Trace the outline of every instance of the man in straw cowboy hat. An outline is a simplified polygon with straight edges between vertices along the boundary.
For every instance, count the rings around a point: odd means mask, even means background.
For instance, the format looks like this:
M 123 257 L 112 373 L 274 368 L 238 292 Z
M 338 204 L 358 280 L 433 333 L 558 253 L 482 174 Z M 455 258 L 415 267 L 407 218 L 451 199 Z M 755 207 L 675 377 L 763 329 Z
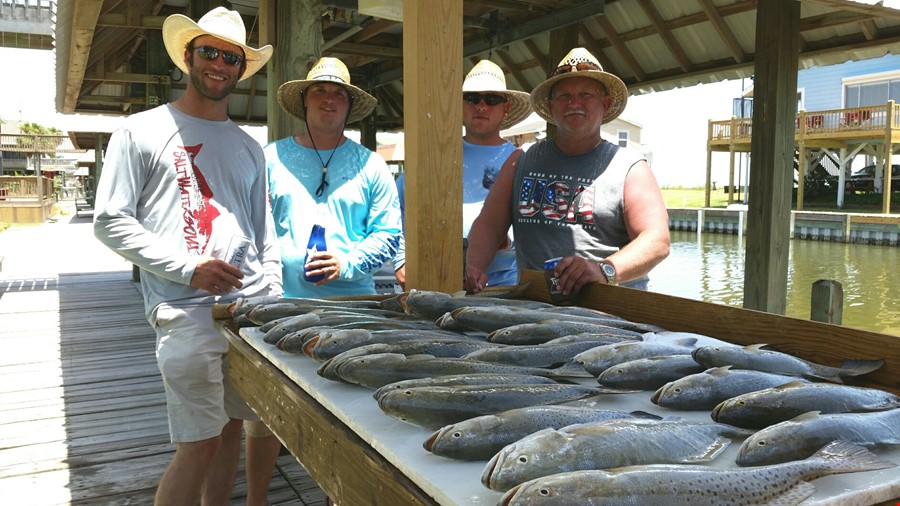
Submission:
M 277 97 L 282 109 L 305 122 L 306 131 L 271 143 L 265 147 L 270 199 L 282 258 L 285 295 L 293 297 L 316 297 L 375 294 L 373 274 L 395 254 L 400 236 L 400 211 L 393 179 L 383 158 L 343 135 L 345 126 L 363 119 L 373 111 L 377 102 L 375 98 L 351 83 L 347 67 L 338 58 L 324 57 L 316 62 L 305 79 L 289 81 L 279 87 Z M 325 251 L 307 247 L 314 224 L 324 228 Z
M 669 237 L 667 212 L 660 190 L 647 162 L 640 154 L 604 140 L 601 136 L 601 125 L 621 115 L 627 100 L 627 87 L 617 76 L 604 71 L 595 57 L 584 48 L 575 48 L 569 52 L 547 79 L 531 92 L 532 106 L 539 115 L 559 128 L 556 138 L 540 141 L 520 157 L 516 165 L 506 163 L 468 237 L 466 288 L 476 292 L 482 290 L 487 280 L 485 270 L 505 239 L 506 230 L 512 223 L 517 242 L 517 258 L 520 268 L 543 269 L 545 261 L 562 257 L 553 269 L 559 291 L 564 295 L 576 293 L 588 282 L 599 282 L 647 289 L 647 273 L 669 254 Z
M 165 387 L 171 439 L 176 445 L 175 455 L 160 482 L 156 495 L 156 504 L 228 504 L 237 467 L 242 427 L 247 431 L 247 504 L 265 504 L 270 480 L 280 443 L 223 378 L 223 363 L 229 344 L 212 325 L 211 304 L 252 296 L 281 294 L 280 265 L 271 216 L 267 209 L 264 156 L 260 145 L 227 118 L 228 99 L 237 82 L 257 72 L 271 56 L 271 46 L 255 49 L 246 45 L 246 29 L 239 13 L 218 6 L 196 21 L 178 14 L 167 17 L 162 28 L 163 43 L 176 66 L 188 77 L 185 93 L 173 102 L 132 116 L 111 136 L 97 193 L 94 230 L 97 238 L 140 268 L 147 318 L 157 332 L 157 359 Z
M 463 123 L 465 130 L 463 141 L 463 238 L 467 236 L 473 222 L 480 212 L 486 198 L 504 163 L 514 163 L 522 151 L 500 136 L 500 131 L 519 123 L 531 113 L 528 93 L 507 89 L 506 79 L 500 67 L 489 60 L 481 60 L 468 73 L 462 85 L 463 99 Z M 515 252 L 510 235 L 485 270 L 490 286 L 501 286 L 516 285 L 518 276 Z M 401 242 L 400 250 L 394 260 L 395 274 L 400 284 L 405 284 L 405 243 Z M 402 174 L 397 182 L 401 205 L 401 211 L 405 211 L 404 202 L 404 186 L 405 178 Z

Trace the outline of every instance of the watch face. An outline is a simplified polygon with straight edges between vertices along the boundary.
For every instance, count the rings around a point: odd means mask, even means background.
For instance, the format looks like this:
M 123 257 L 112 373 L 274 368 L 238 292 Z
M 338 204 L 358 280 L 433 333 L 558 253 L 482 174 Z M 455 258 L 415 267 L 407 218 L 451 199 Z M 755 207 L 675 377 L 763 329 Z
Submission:
M 615 278 L 616 272 L 614 267 L 610 264 L 606 263 L 601 263 L 601 269 L 603 273 L 607 279 L 607 281 L 611 284 L 615 282 Z

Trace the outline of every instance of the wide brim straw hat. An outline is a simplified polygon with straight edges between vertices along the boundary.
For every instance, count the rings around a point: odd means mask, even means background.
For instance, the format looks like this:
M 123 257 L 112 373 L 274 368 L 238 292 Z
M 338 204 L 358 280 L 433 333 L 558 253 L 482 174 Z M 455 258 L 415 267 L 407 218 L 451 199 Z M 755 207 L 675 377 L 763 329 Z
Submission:
M 343 85 L 354 99 L 346 123 L 354 123 L 366 117 L 373 111 L 377 104 L 377 99 L 361 89 L 351 84 L 349 71 L 346 66 L 341 60 L 331 57 L 321 57 L 309 71 L 306 79 L 288 81 L 281 85 L 277 92 L 278 102 L 285 111 L 301 120 L 305 119 L 305 108 L 300 94 L 313 84 L 318 82 L 335 83 Z
M 586 77 L 597 81 L 604 85 L 607 93 L 612 99 L 610 106 L 604 113 L 603 123 L 608 123 L 620 115 L 623 111 L 627 102 L 628 94 L 627 87 L 621 79 L 613 74 L 604 71 L 598 60 L 588 51 L 584 48 L 579 47 L 571 50 L 560 62 L 549 78 L 538 85 L 531 93 L 531 102 L 535 112 L 548 122 L 555 124 L 549 109 L 549 95 L 553 85 L 561 80 L 574 77 Z
M 188 44 L 197 37 L 203 35 L 210 35 L 230 43 L 241 47 L 244 53 L 245 69 L 239 80 L 243 80 L 255 74 L 267 63 L 273 53 L 272 45 L 267 45 L 257 49 L 247 46 L 246 29 L 239 12 L 220 7 L 216 7 L 205 14 L 196 23 L 188 17 L 180 14 L 169 15 L 165 20 L 162 29 L 162 37 L 167 51 L 171 59 L 179 69 L 188 74 L 189 70 L 185 62 L 184 51 Z
M 473 92 L 494 92 L 507 96 L 510 104 L 509 111 L 500 124 L 500 130 L 508 128 L 520 122 L 531 113 L 530 95 L 524 92 L 507 89 L 505 76 L 499 66 L 488 60 L 481 60 L 473 67 L 464 80 L 462 88 L 462 93 Z

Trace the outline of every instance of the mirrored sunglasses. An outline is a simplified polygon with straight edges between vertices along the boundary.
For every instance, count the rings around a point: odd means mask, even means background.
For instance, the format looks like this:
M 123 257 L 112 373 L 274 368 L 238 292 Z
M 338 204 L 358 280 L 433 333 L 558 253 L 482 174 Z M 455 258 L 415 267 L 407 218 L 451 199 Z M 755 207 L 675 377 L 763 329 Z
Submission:
M 235 66 L 239 65 L 244 61 L 244 57 L 234 52 L 222 50 L 212 46 L 197 46 L 195 49 L 200 56 L 204 59 L 210 61 L 215 61 L 221 52 L 223 61 L 225 64 Z
M 574 65 L 568 64 L 557 67 L 551 75 L 550 77 L 552 77 L 563 74 L 578 71 L 602 71 L 602 69 L 597 65 L 591 62 L 582 62 Z
M 472 105 L 478 105 L 483 99 L 486 105 L 491 106 L 499 105 L 499 104 L 507 102 L 508 98 L 504 95 L 489 93 L 485 93 L 485 94 L 469 92 L 463 94 L 464 101 Z

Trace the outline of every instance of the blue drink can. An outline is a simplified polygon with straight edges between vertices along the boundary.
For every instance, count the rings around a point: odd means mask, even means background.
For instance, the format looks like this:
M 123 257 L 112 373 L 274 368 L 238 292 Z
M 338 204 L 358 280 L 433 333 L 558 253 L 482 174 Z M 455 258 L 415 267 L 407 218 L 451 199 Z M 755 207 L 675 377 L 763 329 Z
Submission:
M 304 262 L 304 266 L 308 264 L 312 260 L 310 256 L 318 252 L 326 251 L 325 231 L 324 227 L 317 224 L 315 224 L 312 228 L 308 243 L 306 256 Z M 314 283 L 324 279 L 325 275 L 323 274 L 313 276 L 309 276 L 305 268 L 304 267 L 303 280 Z
M 557 258 L 552 258 L 544 261 L 544 270 L 553 270 L 563 257 L 555 257 Z

